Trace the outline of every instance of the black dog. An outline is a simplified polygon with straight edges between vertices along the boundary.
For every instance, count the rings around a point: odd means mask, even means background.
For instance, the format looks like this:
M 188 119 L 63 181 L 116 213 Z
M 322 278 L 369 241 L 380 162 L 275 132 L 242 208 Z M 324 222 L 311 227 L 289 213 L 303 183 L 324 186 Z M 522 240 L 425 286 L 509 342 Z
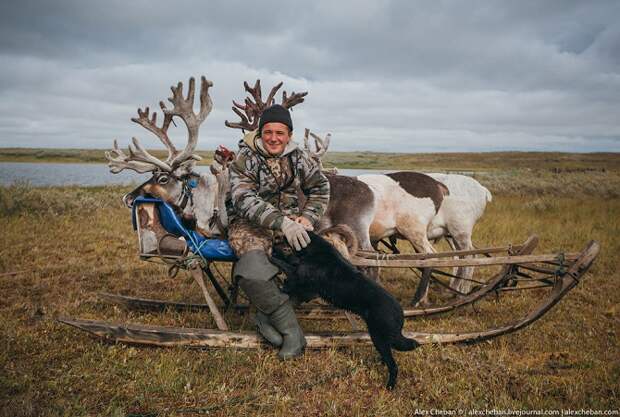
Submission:
M 303 302 L 313 298 L 317 295 L 334 306 L 348 310 L 360 316 L 366 323 L 371 340 L 378 351 L 389 372 L 387 388 L 392 390 L 396 383 L 398 368 L 392 354 L 392 348 L 401 351 L 410 351 L 419 346 L 417 342 L 402 335 L 404 317 L 402 308 L 396 299 L 383 288 L 366 276 L 348 261 L 326 240 L 313 232 L 308 232 L 312 240 L 307 247 L 298 252 L 288 254 L 281 248 L 275 247 L 272 262 L 281 268 L 287 276 L 283 291 Z

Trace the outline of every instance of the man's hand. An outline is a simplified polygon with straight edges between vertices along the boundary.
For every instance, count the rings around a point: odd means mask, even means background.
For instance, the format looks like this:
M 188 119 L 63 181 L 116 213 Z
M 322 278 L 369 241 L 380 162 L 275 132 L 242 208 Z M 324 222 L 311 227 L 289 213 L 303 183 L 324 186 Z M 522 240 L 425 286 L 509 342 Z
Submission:
M 300 216 L 293 218 L 294 221 L 304 226 L 305 229 L 309 231 L 314 231 L 314 228 L 310 220 L 303 216 Z
M 285 236 L 289 244 L 297 251 L 301 250 L 301 249 L 306 247 L 310 242 L 310 238 L 305 228 L 302 224 L 292 220 L 284 216 L 282 224 L 281 229 Z

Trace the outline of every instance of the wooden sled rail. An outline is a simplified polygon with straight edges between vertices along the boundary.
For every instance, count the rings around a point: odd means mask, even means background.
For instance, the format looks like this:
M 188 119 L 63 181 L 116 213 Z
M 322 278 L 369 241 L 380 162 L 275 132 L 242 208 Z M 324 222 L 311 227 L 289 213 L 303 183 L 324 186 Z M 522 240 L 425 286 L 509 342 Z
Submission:
M 157 346 L 179 346 L 246 349 L 262 347 L 264 343 L 255 333 L 241 332 L 230 332 L 207 329 L 195 329 L 172 327 L 116 324 L 100 321 L 63 318 L 57 318 L 57 321 L 85 331 L 96 337 L 112 342 Z M 415 339 L 419 344 L 440 343 L 473 343 L 516 331 L 525 327 L 540 318 L 556 304 L 574 287 L 580 282 L 600 251 L 600 245 L 593 240 L 579 255 L 575 262 L 563 273 L 557 276 L 552 290 L 547 297 L 539 303 L 524 317 L 509 324 L 481 331 L 454 333 L 435 333 L 403 332 L 406 336 Z M 309 349 L 316 349 L 341 346 L 366 345 L 372 343 L 367 333 L 318 333 L 306 335 Z
M 371 259 L 361 258 L 356 256 L 351 259 L 351 263 L 357 266 L 368 266 L 394 268 L 412 267 L 417 268 L 437 268 L 448 267 L 473 266 L 509 265 L 558 261 L 560 255 L 554 254 L 542 254 L 540 255 L 506 256 L 498 256 L 486 258 L 454 259 L 386 259 Z M 575 261 L 580 255 L 576 253 L 562 254 L 565 261 Z
M 469 250 L 459 250 L 446 252 L 426 253 L 400 254 L 383 253 L 372 251 L 359 250 L 356 252 L 356 256 L 367 259 L 377 259 L 378 257 L 383 260 L 391 260 L 395 259 L 404 260 L 418 260 L 438 258 L 447 258 L 475 255 L 488 255 L 496 253 L 512 253 L 517 252 L 525 246 L 525 244 L 521 245 L 509 245 L 501 247 L 480 248 Z M 538 240 L 537 235 L 531 235 L 525 242 L 535 239 Z
M 481 299 L 496 290 L 500 285 L 511 278 L 511 272 L 509 268 L 505 268 L 497 274 L 483 286 L 466 296 L 458 298 L 451 302 L 439 306 L 421 307 L 417 308 L 407 307 L 403 308 L 404 317 L 409 318 L 434 315 L 450 311 L 468 305 Z M 164 311 L 168 309 L 175 311 L 209 311 L 209 305 L 202 303 L 175 302 L 105 293 L 97 293 L 98 298 L 102 301 L 132 310 L 153 311 Z M 306 304 L 295 308 L 298 319 L 329 320 L 345 318 L 343 311 L 328 305 Z M 250 309 L 246 303 L 232 307 L 235 311 L 245 312 Z

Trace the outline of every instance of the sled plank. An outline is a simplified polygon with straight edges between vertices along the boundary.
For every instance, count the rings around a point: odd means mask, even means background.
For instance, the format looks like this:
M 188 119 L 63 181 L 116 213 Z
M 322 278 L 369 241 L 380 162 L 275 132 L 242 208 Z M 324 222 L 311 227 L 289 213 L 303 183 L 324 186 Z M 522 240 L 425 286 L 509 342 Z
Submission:
M 351 259 L 351 263 L 357 266 L 369 266 L 393 268 L 413 267 L 418 268 L 439 268 L 448 267 L 471 266 L 510 265 L 524 263 L 533 263 L 557 261 L 559 258 L 559 254 L 542 254 L 540 255 L 508 256 L 502 257 L 479 258 L 461 259 L 417 259 L 413 260 L 409 259 L 405 260 L 393 259 L 386 260 L 382 259 L 370 259 L 360 258 L 356 256 Z M 564 261 L 574 261 L 580 255 L 576 253 L 568 253 L 564 255 Z

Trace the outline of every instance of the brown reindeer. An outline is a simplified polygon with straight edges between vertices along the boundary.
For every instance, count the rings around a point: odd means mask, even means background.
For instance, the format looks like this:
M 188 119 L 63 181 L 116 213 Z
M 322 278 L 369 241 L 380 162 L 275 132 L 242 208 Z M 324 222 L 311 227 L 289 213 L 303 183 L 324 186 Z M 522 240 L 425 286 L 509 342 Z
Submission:
M 194 153 L 198 140 L 199 128 L 212 109 L 212 101 L 209 94 L 209 89 L 214 84 L 203 76 L 201 80 L 200 95 L 200 108 L 198 114 L 193 111 L 195 84 L 194 78 L 190 78 L 187 96 L 183 96 L 183 85 L 180 81 L 176 87 L 171 87 L 172 95 L 168 100 L 174 105 L 170 110 L 164 103 L 159 103 L 165 117 L 160 128 L 157 124 L 157 115 L 154 111 L 151 116 L 148 108 L 138 110 L 138 117 L 130 119 L 158 137 L 168 150 L 168 157 L 163 161 L 148 153 L 137 138 L 133 138 L 126 155 L 114 140 L 114 149 L 106 153 L 111 173 L 117 173 L 124 169 L 130 169 L 140 173 L 152 173 L 152 177 L 122 198 L 129 207 L 138 195 L 152 195 L 160 198 L 175 208 L 185 221 L 193 223 L 197 231 L 208 237 L 224 235 L 227 224 L 225 197 L 228 187 L 228 174 L 226 165 L 229 161 L 231 156 L 222 151 L 216 152 L 216 160 L 209 172 L 198 174 L 193 169 L 200 156 Z M 182 151 L 178 151 L 168 136 L 168 129 L 174 117 L 179 117 L 184 123 L 188 132 L 187 144 Z

